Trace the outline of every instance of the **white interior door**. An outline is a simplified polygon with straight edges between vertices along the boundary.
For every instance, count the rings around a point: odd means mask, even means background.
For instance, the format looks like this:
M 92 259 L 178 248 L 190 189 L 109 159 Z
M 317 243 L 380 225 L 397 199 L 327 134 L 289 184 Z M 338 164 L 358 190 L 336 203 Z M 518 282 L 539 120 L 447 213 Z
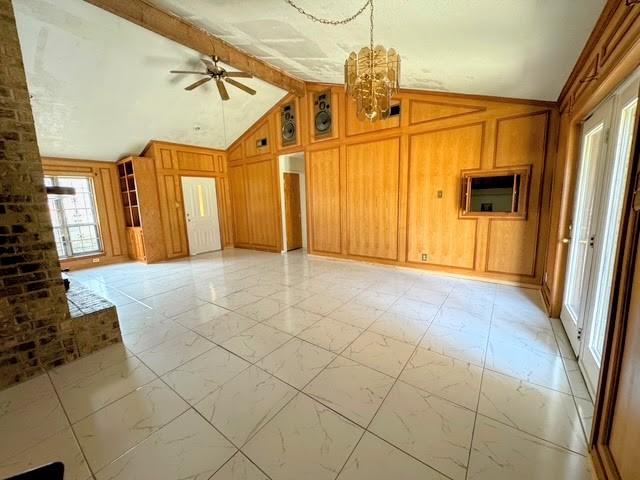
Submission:
M 589 300 L 585 314 L 582 340 L 579 355 L 579 361 L 589 388 L 595 395 L 600 371 L 606 324 L 610 303 L 616 253 L 624 198 L 637 105 L 640 80 L 636 79 L 621 89 L 614 99 L 614 107 L 611 140 L 607 156 L 607 167 L 602 179 L 603 186 L 599 201 L 601 207 L 596 229 L 597 233 L 593 257 L 593 270 L 587 296 Z
M 572 227 L 569 242 L 569 251 L 561 319 L 576 355 L 579 355 L 587 303 L 587 292 L 589 284 L 595 240 L 595 231 L 600 204 L 597 200 L 601 189 L 601 179 L 605 169 L 607 136 L 609 131 L 612 108 L 612 99 L 600 106 L 583 125 L 582 146 L 576 188 Z
M 221 244 L 218 211 L 215 179 L 200 177 L 182 177 L 182 184 L 190 255 L 194 255 L 221 249 Z

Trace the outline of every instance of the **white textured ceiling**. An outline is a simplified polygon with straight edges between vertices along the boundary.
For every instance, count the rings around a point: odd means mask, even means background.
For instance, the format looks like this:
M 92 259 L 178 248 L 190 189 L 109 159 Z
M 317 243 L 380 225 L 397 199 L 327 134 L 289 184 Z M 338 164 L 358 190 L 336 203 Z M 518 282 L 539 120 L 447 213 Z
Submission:
M 188 93 L 182 88 L 202 77 L 187 75 L 170 75 L 170 69 L 203 70 L 198 53 L 86 3 L 82 0 L 14 0 L 14 5 L 41 155 L 114 161 L 128 154 L 138 154 L 149 140 L 156 139 L 216 148 L 226 148 L 287 92 L 256 79 L 241 80 L 258 91 L 257 96 L 251 96 L 229 85 L 230 101 L 224 102 L 224 109 L 213 82 Z
M 375 41 L 398 50 L 402 58 L 401 87 L 542 100 L 556 100 L 604 5 L 606 0 L 375 0 Z M 314 23 L 299 14 L 282 0 L 150 0 L 155 4 L 170 10 L 239 47 L 305 80 L 332 82 L 342 82 L 344 61 L 349 52 L 368 44 L 368 13 L 347 26 L 330 26 Z M 317 16 L 328 18 L 341 18 L 350 15 L 363 5 L 364 0 L 296 0 L 297 4 Z

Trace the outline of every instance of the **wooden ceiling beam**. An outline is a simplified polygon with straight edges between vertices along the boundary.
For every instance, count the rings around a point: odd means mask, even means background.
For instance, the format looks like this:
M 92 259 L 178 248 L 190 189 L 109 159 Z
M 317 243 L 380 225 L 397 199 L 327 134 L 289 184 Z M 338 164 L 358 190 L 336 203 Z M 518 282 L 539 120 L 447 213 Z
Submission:
M 305 82 L 292 76 L 273 66 L 237 48 L 225 41 L 192 24 L 179 16 L 153 5 L 144 0 L 84 0 L 89 3 L 122 18 L 208 56 L 217 55 L 222 62 L 240 70 L 248 72 L 260 79 L 301 97 L 305 92 Z

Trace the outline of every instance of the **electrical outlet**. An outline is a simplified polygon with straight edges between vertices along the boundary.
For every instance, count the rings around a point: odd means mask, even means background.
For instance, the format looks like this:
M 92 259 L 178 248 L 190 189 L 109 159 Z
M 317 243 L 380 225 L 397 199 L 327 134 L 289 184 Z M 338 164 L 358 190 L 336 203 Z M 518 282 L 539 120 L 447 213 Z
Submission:
M 425 253 L 424 252 L 421 256 L 421 260 L 424 262 L 428 261 L 427 260 L 427 254 Z

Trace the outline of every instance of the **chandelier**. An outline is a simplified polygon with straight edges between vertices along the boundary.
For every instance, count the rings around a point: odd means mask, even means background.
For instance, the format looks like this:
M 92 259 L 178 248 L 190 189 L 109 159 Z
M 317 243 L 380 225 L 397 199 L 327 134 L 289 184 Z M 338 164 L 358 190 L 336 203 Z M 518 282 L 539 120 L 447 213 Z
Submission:
M 356 111 L 358 118 L 362 120 L 367 119 L 373 122 L 379 119 L 384 119 L 389 116 L 392 96 L 396 94 L 399 87 L 400 65 L 400 56 L 393 48 L 387 49 L 381 45 L 374 46 L 374 7 L 373 0 L 366 0 L 364 4 L 355 14 L 340 20 L 329 20 L 316 17 L 308 13 L 303 9 L 295 4 L 293 0 L 284 0 L 290 5 L 308 18 L 316 22 L 332 25 L 342 25 L 352 21 L 365 11 L 368 6 L 370 10 L 370 46 L 364 47 L 357 52 L 351 52 L 346 61 L 344 71 L 346 92 L 352 97 L 356 104 Z

